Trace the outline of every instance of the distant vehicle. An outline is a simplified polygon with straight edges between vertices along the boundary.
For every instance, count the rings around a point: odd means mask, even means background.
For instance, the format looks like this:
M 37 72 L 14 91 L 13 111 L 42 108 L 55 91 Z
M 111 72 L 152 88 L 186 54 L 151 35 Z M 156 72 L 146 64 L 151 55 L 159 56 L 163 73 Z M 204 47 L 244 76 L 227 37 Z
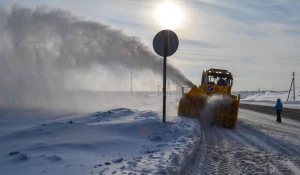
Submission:
M 236 123 L 238 114 L 238 110 L 240 101 L 240 95 L 235 96 L 231 94 L 231 90 L 233 85 L 233 77 L 231 73 L 226 70 L 218 69 L 210 69 L 206 71 L 203 71 L 201 84 L 199 87 L 195 86 L 192 87 L 189 92 L 185 93 L 184 90 L 184 86 L 182 89 L 182 96 L 179 103 L 178 110 L 178 116 L 183 116 L 195 118 L 200 118 L 200 119 L 204 117 L 209 118 L 211 123 L 215 125 L 222 125 L 227 128 L 235 128 Z M 220 95 L 216 98 L 209 98 L 214 95 Z M 209 108 L 204 109 L 206 104 Z M 206 111 L 209 110 L 209 112 Z

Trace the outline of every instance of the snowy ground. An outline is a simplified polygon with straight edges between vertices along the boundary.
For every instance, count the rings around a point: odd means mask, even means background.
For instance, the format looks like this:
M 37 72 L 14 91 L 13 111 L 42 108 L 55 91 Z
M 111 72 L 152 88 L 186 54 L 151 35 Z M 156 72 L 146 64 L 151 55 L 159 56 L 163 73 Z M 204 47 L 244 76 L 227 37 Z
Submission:
M 66 110 L 19 109 L 5 108 L 0 108 L 0 170 L 6 174 L 79 174 L 188 174 L 196 175 L 204 174 L 300 174 L 300 123 L 289 119 L 283 119 L 283 123 L 275 123 L 275 117 L 251 111 L 240 109 L 237 124 L 234 130 L 217 127 L 199 125 L 199 121 L 177 117 L 177 102 L 174 98 L 168 99 L 167 108 L 167 124 L 161 124 L 161 98 L 156 95 L 147 93 L 139 93 L 131 97 L 119 94 L 115 96 L 111 93 L 99 101 L 90 101 L 88 109 L 94 112 L 79 112 L 75 109 L 84 103 L 83 101 L 75 105 L 67 106 Z M 94 104 L 102 105 L 96 111 Z M 120 99 L 114 104 L 113 99 Z M 193 157 L 194 161 L 189 162 Z M 107 104 L 103 102 L 107 99 Z
M 216 127 L 205 127 L 201 135 L 201 145 L 197 153 L 197 157 L 194 164 L 187 170 L 186 174 L 250 174 L 300 174 L 300 123 L 286 119 L 279 125 L 272 116 L 245 110 L 240 110 L 239 115 L 239 119 L 236 128 L 232 130 Z
M 138 109 L 133 108 L 117 108 L 89 113 L 73 113 L 75 112 L 29 109 L 0 109 L 0 168 L 2 173 L 15 175 L 20 174 L 71 174 L 75 175 L 90 174 L 151 174 L 180 173 L 187 162 L 196 150 L 196 144 L 199 138 L 200 132 L 199 122 L 193 119 L 179 118 L 173 115 L 177 109 L 175 100 L 168 100 L 168 109 L 167 124 L 162 124 L 160 110 L 161 102 L 161 98 L 154 96 L 135 95 L 134 100 L 136 102 L 140 101 Z M 142 110 L 142 109 L 152 108 L 155 110 Z M 106 104 L 105 109 L 110 107 Z
M 240 92 L 241 96 L 241 103 L 254 104 L 268 106 L 275 106 L 276 101 L 279 97 L 282 100 L 284 107 L 289 108 L 300 109 L 300 90 L 297 90 L 296 93 L 296 101 L 292 101 L 294 100 L 290 97 L 293 97 L 293 93 L 291 92 L 289 101 L 286 101 L 288 96 L 288 91 L 272 91 L 258 92 L 248 93 L 244 92 Z

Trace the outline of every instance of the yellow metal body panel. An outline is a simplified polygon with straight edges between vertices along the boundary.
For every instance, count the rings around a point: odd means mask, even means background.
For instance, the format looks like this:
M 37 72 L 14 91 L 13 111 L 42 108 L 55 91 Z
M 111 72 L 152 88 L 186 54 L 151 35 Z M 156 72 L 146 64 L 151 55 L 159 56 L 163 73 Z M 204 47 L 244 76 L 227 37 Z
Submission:
M 212 124 L 217 125 L 222 125 L 229 128 L 234 128 L 237 120 L 239 104 L 240 102 L 240 95 L 237 96 L 231 95 L 231 86 L 224 86 L 212 84 L 206 84 L 202 83 L 199 87 L 193 86 L 188 93 L 184 93 L 184 88 L 182 88 L 182 97 L 180 100 L 178 108 L 178 116 L 183 116 L 195 118 L 208 117 L 204 115 L 208 115 L 209 115 Z M 222 97 L 221 100 L 210 106 L 210 113 L 206 114 L 207 108 L 205 112 L 203 110 L 207 104 L 207 100 L 214 95 L 220 95 L 224 97 L 224 101 Z M 207 70 L 203 75 L 207 74 L 211 70 Z M 226 97 L 227 101 L 224 103 Z M 232 77 L 230 73 L 229 76 Z M 218 70 L 215 71 L 218 72 Z
M 203 92 L 214 94 L 213 93 L 227 94 L 230 94 L 231 92 L 231 87 L 224 86 L 214 85 L 206 84 L 204 84 L 199 87 Z M 212 91 L 208 91 L 208 88 L 211 87 L 214 89 Z

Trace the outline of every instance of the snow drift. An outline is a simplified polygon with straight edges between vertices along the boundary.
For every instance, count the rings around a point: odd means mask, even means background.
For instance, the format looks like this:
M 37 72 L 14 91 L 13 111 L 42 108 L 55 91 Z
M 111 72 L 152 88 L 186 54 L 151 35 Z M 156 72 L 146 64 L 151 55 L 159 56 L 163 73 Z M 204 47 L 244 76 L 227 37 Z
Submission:
M 180 174 L 191 159 L 197 148 L 200 132 L 200 127 L 198 122 L 192 119 L 168 117 L 169 122 L 165 124 L 161 122 L 161 116 L 152 111 L 141 111 L 124 108 L 119 108 L 115 109 L 96 112 L 91 114 L 80 116 L 63 116 L 56 118 L 44 116 L 42 125 L 39 117 L 44 113 L 26 111 L 31 117 L 35 116 L 36 121 L 31 122 L 32 127 L 20 128 L 18 127 L 8 132 L 0 132 L 1 145 L 0 146 L 0 153 L 1 157 L 0 162 L 1 171 L 7 174 L 20 174 L 20 172 L 27 174 L 136 174 Z M 14 126 L 12 122 L 22 120 L 16 111 L 9 114 L 4 115 L 6 125 Z M 25 124 L 26 117 L 23 119 Z

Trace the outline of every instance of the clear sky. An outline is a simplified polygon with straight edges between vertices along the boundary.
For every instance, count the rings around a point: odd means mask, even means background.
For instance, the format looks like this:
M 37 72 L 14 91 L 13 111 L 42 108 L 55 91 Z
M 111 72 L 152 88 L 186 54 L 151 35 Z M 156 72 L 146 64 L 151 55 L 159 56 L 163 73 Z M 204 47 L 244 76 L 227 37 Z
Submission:
M 291 78 L 291 72 L 294 71 L 300 74 L 300 2 L 299 0 L 185 0 L 178 1 L 173 0 L 172 3 L 179 7 L 182 14 L 180 22 L 177 27 L 172 30 L 176 32 L 180 40 L 179 48 L 175 55 L 167 60 L 176 67 L 195 84 L 199 84 L 201 75 L 204 69 L 215 68 L 227 69 L 233 73 L 234 77 L 234 90 L 253 90 L 262 89 L 285 90 L 289 89 Z M 140 37 L 144 44 L 148 46 L 152 51 L 152 40 L 155 34 L 164 28 L 156 18 L 157 12 L 160 4 L 164 2 L 163 0 L 52 0 L 0 0 L 1 5 L 19 4 L 33 8 L 42 5 L 69 10 L 96 21 L 103 22 L 123 30 L 127 35 Z M 296 85 L 300 88 L 300 75 L 296 77 Z

